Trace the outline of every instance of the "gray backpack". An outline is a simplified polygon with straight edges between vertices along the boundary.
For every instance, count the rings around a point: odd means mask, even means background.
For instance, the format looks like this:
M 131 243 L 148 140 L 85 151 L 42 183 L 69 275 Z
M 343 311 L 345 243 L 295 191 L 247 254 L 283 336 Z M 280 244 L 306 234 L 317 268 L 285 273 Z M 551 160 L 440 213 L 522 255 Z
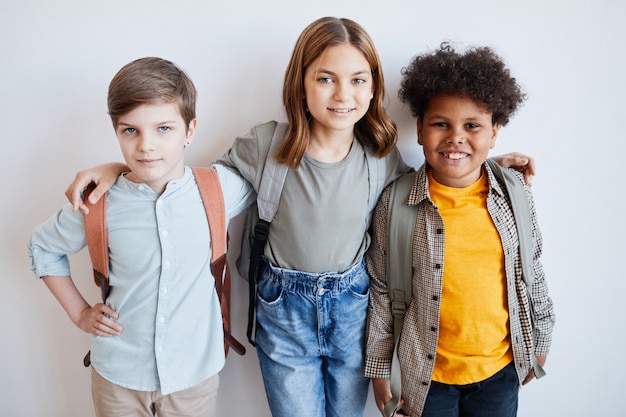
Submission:
M 253 331 L 255 323 L 255 305 L 256 287 L 259 277 L 261 262 L 270 229 L 270 225 L 278 209 L 281 193 L 289 168 L 275 159 L 275 155 L 287 132 L 288 123 L 277 123 L 276 129 L 273 135 L 262 175 L 257 197 L 257 202 L 248 208 L 244 222 L 241 252 L 236 262 L 237 269 L 240 275 L 248 280 L 249 298 L 247 336 L 250 343 L 255 346 Z M 369 184 L 368 213 L 372 212 L 385 185 L 386 179 L 386 158 L 377 158 L 370 149 L 366 147 L 366 156 L 369 174 Z
M 416 174 L 413 172 L 402 176 L 393 183 L 391 191 L 388 212 L 387 237 L 387 265 L 386 276 L 394 323 L 395 346 L 392 360 L 391 383 L 392 399 L 384 405 L 385 416 L 394 416 L 397 411 L 401 395 L 401 386 L 400 367 L 398 359 L 398 341 L 401 334 L 405 313 L 412 296 L 412 250 L 417 208 L 406 204 Z M 516 176 L 493 161 L 487 158 L 487 162 L 496 177 L 505 187 L 509 195 L 518 233 L 522 271 L 522 277 L 526 285 L 530 307 L 532 327 L 535 328 L 531 291 L 534 280 L 533 261 L 532 220 L 527 198 L 523 185 Z M 533 356 L 533 368 L 537 379 L 543 377 L 545 372 Z

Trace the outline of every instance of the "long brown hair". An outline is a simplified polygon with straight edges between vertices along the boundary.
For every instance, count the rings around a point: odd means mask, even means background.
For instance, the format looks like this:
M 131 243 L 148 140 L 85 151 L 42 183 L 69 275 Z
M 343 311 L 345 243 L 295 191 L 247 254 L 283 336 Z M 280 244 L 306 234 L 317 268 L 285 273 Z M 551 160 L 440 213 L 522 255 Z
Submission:
M 383 102 L 385 98 L 384 80 L 380 60 L 372 40 L 365 30 L 357 23 L 347 18 L 323 17 L 308 25 L 298 38 L 285 74 L 283 90 L 283 101 L 289 125 L 288 132 L 277 154 L 277 160 L 293 169 L 297 169 L 310 141 L 310 129 L 305 100 L 304 77 L 307 67 L 329 47 L 347 43 L 357 48 L 363 53 L 371 68 L 373 79 L 373 97 L 365 116 L 355 124 L 355 136 L 365 146 L 373 147 L 377 157 L 385 157 L 393 148 L 397 140 L 397 128 L 386 113 Z

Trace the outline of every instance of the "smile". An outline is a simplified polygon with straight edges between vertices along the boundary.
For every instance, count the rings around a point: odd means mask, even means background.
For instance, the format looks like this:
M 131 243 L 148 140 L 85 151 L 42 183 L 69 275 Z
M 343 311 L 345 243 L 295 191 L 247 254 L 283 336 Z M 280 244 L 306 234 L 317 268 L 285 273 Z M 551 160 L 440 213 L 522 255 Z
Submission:
M 455 160 L 459 160 L 468 157 L 468 154 L 460 152 L 443 152 L 442 155 L 447 158 L 450 159 Z
M 328 110 L 337 113 L 347 114 L 355 110 L 354 108 L 345 109 L 337 108 L 328 108 Z

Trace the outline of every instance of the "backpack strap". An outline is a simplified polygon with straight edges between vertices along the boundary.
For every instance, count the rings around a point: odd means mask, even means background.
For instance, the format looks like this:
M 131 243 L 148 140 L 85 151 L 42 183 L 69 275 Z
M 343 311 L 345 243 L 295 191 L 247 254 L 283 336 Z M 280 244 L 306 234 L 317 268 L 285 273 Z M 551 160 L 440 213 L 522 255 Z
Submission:
M 368 212 L 367 224 L 369 225 L 371 220 L 371 216 L 381 194 L 386 184 L 386 180 L 387 158 L 380 158 L 375 155 L 373 149 L 367 145 L 365 148 L 366 159 L 368 167 L 369 181 Z
M 276 128 L 272 137 L 269 150 L 263 172 L 257 198 L 258 211 L 260 219 L 270 223 L 273 219 L 278 209 L 281 194 L 288 170 L 287 166 L 277 161 L 275 156 L 287 132 L 288 124 L 282 122 L 277 124 Z
M 287 132 L 288 124 L 282 122 L 277 124 L 276 128 L 272 137 L 269 150 L 262 174 L 261 181 L 257 195 L 257 203 L 259 219 L 254 228 L 254 240 L 252 244 L 248 274 L 249 301 L 247 335 L 249 341 L 252 345 L 256 346 L 253 336 L 253 332 L 256 321 L 255 311 L 256 297 L 256 286 L 259 277 L 261 261 L 269 233 L 269 226 L 277 212 L 283 187 L 289 168 L 285 165 L 278 162 L 275 157 L 279 147 Z
M 89 209 L 89 213 L 84 215 L 84 222 L 87 244 L 92 264 L 95 284 L 100 287 L 103 302 L 105 301 L 110 291 L 108 277 L 109 272 L 108 251 L 108 236 L 106 230 L 106 195 L 102 196 L 95 204 L 89 202 L 88 197 L 95 188 L 96 184 L 92 183 L 86 188 L 83 194 L 83 200 Z
M 490 159 L 486 159 L 487 164 L 498 180 L 504 184 L 510 198 L 512 210 L 515 220 L 518 236 L 522 277 L 525 283 L 530 312 L 531 325 L 534 333 L 535 328 L 535 317 L 532 294 L 532 288 L 535 278 L 533 264 L 532 218 L 525 190 L 523 185 L 517 177 L 507 169 L 503 168 L 497 163 Z M 537 380 L 547 374 L 538 362 L 535 355 L 533 355 L 533 369 Z
M 85 190 L 83 194 L 83 201 L 89 209 L 89 213 L 83 216 L 87 244 L 92 266 L 95 284 L 100 288 L 103 302 L 105 302 L 110 291 L 109 280 L 108 236 L 106 229 L 106 195 L 103 196 L 94 204 L 88 201 L 88 197 L 97 185 L 91 182 Z M 83 359 L 83 365 L 88 368 L 91 364 L 90 357 L 90 352 L 89 350 Z
M 203 202 L 209 225 L 211 244 L 211 272 L 215 280 L 215 286 L 219 299 L 224 330 L 225 354 L 231 348 L 240 355 L 244 355 L 246 351 L 243 345 L 234 338 L 231 333 L 230 312 L 230 296 L 231 290 L 230 271 L 227 259 L 227 247 L 228 239 L 223 192 L 215 169 L 210 167 L 193 167 L 192 170 Z
M 384 412 L 386 416 L 393 416 L 397 412 L 401 395 L 401 381 L 400 366 L 398 358 L 398 343 L 402 330 L 404 317 L 412 295 L 412 267 L 413 239 L 418 208 L 407 204 L 411 188 L 415 180 L 416 173 L 412 172 L 401 176 L 392 183 L 388 208 L 387 231 L 386 276 L 389 297 L 391 302 L 392 314 L 394 318 L 394 350 L 392 358 L 391 381 L 392 399 L 384 405 Z

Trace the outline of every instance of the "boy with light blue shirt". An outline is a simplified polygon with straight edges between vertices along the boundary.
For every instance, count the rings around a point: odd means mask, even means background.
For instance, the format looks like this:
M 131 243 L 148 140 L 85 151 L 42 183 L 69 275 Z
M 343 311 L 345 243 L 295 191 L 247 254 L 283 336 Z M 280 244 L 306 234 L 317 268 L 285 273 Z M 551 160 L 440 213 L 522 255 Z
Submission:
M 211 416 L 215 414 L 218 374 L 225 362 L 222 321 L 219 301 L 210 269 L 211 245 L 205 209 L 191 169 L 184 165 L 184 151 L 193 141 L 197 122 L 195 116 L 196 89 L 187 75 L 172 62 L 158 58 L 142 58 L 127 64 L 115 75 L 109 87 L 108 109 L 129 172 L 122 173 L 107 194 L 107 229 L 110 264 L 109 280 L 111 289 L 105 303 L 88 304 L 72 282 L 67 254 L 77 253 L 86 246 L 83 214 L 68 204 L 33 231 L 28 246 L 32 271 L 43 280 L 76 326 L 93 335 L 91 349 L 93 402 L 98 417 L 112 417 L 132 414 L 138 416 Z M 253 202 L 256 197 L 249 183 L 224 167 L 215 166 L 223 190 L 227 222 Z

